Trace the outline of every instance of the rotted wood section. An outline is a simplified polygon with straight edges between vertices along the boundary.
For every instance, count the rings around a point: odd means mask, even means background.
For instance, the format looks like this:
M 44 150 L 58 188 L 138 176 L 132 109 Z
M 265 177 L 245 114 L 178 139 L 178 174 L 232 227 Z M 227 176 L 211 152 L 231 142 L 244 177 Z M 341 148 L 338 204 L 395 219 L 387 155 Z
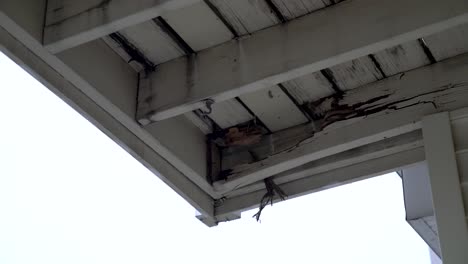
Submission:
M 420 129 L 420 118 L 428 114 L 457 109 L 468 105 L 468 55 L 464 54 L 442 62 L 397 75 L 375 83 L 344 92 L 343 94 L 330 96 L 305 104 L 313 119 L 309 123 L 269 134 L 262 133 L 259 124 L 251 123 L 229 128 L 217 134 L 211 134 L 211 139 L 219 146 L 221 158 L 218 176 L 213 179 L 215 191 L 225 196 L 237 192 L 244 187 L 267 178 L 323 158 L 395 137 Z

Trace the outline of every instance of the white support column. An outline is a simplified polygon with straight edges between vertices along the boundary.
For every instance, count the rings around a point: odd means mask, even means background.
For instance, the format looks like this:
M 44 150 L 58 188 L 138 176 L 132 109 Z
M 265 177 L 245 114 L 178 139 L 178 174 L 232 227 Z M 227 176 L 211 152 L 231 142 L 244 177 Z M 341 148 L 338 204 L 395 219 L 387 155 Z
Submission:
M 425 153 L 428 164 L 434 209 L 438 230 L 439 239 L 443 263 L 448 264 L 464 264 L 468 263 L 468 234 L 459 176 L 457 166 L 456 156 L 454 148 L 450 121 L 448 112 L 436 114 L 423 118 L 422 125 L 425 148 Z

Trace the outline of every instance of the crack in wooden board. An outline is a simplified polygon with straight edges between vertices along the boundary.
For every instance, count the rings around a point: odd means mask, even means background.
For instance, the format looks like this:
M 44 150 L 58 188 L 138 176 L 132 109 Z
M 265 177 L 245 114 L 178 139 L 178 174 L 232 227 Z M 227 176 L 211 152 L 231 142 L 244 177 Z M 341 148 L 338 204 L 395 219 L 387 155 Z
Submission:
M 422 116 L 437 112 L 456 109 L 468 105 L 468 77 L 465 73 L 468 67 L 466 62 L 467 54 L 447 61 L 408 72 L 403 76 L 394 76 L 379 82 L 348 91 L 340 99 L 333 99 L 328 108 L 323 107 L 323 116 L 327 120 L 318 120 L 315 130 L 309 125 L 293 128 L 298 131 L 308 128 L 307 138 L 301 138 L 289 143 L 289 148 L 283 147 L 279 152 L 269 141 L 271 151 L 264 154 L 264 158 L 259 161 L 235 166 L 231 169 L 226 181 L 215 182 L 214 186 L 217 191 L 225 192 L 251 183 L 255 181 L 303 164 L 326 155 L 330 155 L 337 151 L 344 150 L 387 137 L 409 132 L 418 128 L 416 123 Z M 289 129 L 280 132 L 286 135 L 293 132 Z M 333 136 L 338 142 L 331 142 Z M 341 112 L 333 113 L 338 108 Z M 301 132 L 294 135 L 301 137 Z M 260 147 L 268 149 L 265 144 Z M 257 153 L 257 157 L 263 157 Z M 283 142 L 288 139 L 282 138 Z

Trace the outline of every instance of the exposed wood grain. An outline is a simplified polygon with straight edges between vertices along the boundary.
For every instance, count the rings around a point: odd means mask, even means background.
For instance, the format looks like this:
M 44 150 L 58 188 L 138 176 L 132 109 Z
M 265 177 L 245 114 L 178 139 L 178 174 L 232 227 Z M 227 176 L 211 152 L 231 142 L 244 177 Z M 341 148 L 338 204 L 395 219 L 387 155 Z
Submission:
M 271 149 L 273 154 L 262 160 L 252 163 L 238 166 L 232 169 L 226 181 L 213 184 L 216 190 L 222 192 L 227 192 L 311 161 L 400 134 L 409 132 L 418 128 L 418 120 L 424 115 L 446 110 L 452 110 L 468 105 L 468 75 L 464 74 L 468 71 L 468 54 L 406 73 L 403 79 L 396 76 L 356 89 L 350 90 L 335 102 L 321 107 L 324 112 L 322 123 L 318 127 L 318 131 L 324 128 L 323 132 L 314 132 L 313 128 L 309 128 L 310 133 L 303 133 L 301 137 L 309 135 L 309 139 L 289 142 L 290 148 L 279 152 L 274 151 L 277 147 L 266 142 L 263 147 Z
M 303 104 L 307 102 L 315 101 L 319 99 L 330 95 L 334 93 L 330 83 L 319 71 L 315 73 L 309 74 L 301 77 L 284 82 L 283 85 L 299 104 Z
M 368 84 L 375 81 L 383 79 L 383 75 L 379 71 L 369 57 L 362 57 L 357 59 L 330 67 L 329 69 L 333 79 L 340 89 L 344 90 L 348 90 Z
M 148 97 L 140 97 L 137 118 L 140 122 L 153 122 L 169 118 L 202 107 L 204 100 L 210 99 L 218 102 L 271 86 L 379 51 L 468 21 L 468 8 L 465 0 L 449 0 L 442 3 L 437 0 L 419 0 L 395 2 L 395 0 L 355 0 L 343 2 L 336 6 L 312 13 L 284 24 L 259 31 L 249 37 L 243 38 L 207 49 L 194 56 L 176 59 L 160 65 L 149 77 L 152 84 L 150 90 L 145 93 Z M 343 85 L 349 88 L 377 79 L 379 75 L 371 74 L 370 78 L 362 79 L 357 77 Z M 388 14 L 392 14 L 391 20 Z

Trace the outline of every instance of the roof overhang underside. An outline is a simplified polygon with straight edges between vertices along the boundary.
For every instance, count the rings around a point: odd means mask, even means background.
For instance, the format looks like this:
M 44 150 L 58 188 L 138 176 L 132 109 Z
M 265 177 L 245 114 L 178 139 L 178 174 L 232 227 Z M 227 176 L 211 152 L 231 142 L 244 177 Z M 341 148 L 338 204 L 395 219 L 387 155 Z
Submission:
M 468 107 L 468 2 L 464 0 L 345 0 L 259 0 L 255 1 L 191 0 L 133 1 L 9 0 L 0 2 L 0 46 L 3 51 L 135 157 L 197 209 L 199 219 L 210 226 L 240 217 L 240 212 L 259 206 L 270 179 L 291 198 L 402 168 L 425 160 L 420 121 L 424 115 Z

